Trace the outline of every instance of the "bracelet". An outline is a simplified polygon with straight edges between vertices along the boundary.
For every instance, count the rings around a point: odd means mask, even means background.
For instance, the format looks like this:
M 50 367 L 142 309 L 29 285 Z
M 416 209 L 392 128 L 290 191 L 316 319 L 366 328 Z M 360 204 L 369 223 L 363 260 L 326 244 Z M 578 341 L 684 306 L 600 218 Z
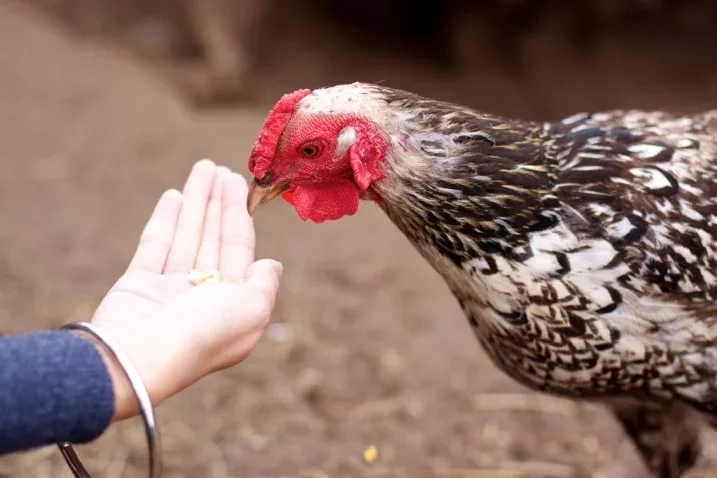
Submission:
M 88 333 L 100 342 L 120 365 L 135 394 L 144 425 L 148 446 L 149 478 L 159 478 L 161 474 L 161 464 L 159 436 L 153 406 L 148 392 L 138 372 L 124 353 L 119 347 L 94 325 L 86 322 L 77 322 L 62 326 L 63 329 L 78 330 Z M 75 478 L 91 478 L 70 443 L 66 442 L 58 442 L 58 446 L 66 462 Z

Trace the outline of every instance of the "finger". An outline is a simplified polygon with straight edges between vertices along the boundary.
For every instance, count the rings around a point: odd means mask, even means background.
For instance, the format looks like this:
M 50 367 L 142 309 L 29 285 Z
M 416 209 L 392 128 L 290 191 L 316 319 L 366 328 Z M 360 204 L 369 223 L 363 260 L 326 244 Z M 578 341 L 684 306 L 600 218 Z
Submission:
M 216 171 L 216 178 L 207 209 L 207 214 L 202 237 L 195 265 L 195 269 L 206 271 L 218 270 L 219 266 L 222 220 L 222 191 L 225 180 L 231 173 L 229 169 L 225 167 L 218 167 Z
M 182 208 L 179 215 L 174 242 L 171 248 L 164 271 L 167 273 L 188 272 L 194 265 L 201 240 L 207 211 L 207 207 L 215 179 L 216 171 L 216 166 L 211 160 L 201 160 L 195 164 L 191 171 L 184 188 Z
M 245 178 L 233 172 L 230 177 L 226 179 L 223 189 L 223 204 L 221 250 L 220 255 L 220 270 L 223 276 L 235 280 L 239 280 L 243 278 L 249 265 L 253 262 L 255 243 L 255 234 L 253 222 L 248 213 L 246 204 L 248 188 Z
M 177 190 L 172 189 L 167 191 L 160 197 L 150 218 L 143 231 L 135 254 L 128 267 L 128 271 L 139 270 L 156 273 L 162 272 L 174 239 L 177 222 L 182 203 L 182 194 Z

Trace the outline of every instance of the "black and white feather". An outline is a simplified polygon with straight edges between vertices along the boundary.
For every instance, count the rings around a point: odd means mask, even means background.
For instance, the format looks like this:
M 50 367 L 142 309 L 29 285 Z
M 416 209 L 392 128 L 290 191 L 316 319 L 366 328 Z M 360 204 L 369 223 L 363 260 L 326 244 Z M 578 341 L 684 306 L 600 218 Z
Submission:
M 365 115 L 381 127 L 392 146 L 383 165 L 387 177 L 372 186 L 386 213 L 446 281 L 459 301 L 482 345 L 499 366 L 518 381 L 541 391 L 609 402 L 658 477 L 675 478 L 692 465 L 699 448 L 693 416 L 715 417 L 717 408 L 717 111 L 687 116 L 659 112 L 625 111 L 576 115 L 556 122 L 513 121 L 381 86 L 354 84 L 318 90 L 305 107 L 328 113 L 345 112 Z

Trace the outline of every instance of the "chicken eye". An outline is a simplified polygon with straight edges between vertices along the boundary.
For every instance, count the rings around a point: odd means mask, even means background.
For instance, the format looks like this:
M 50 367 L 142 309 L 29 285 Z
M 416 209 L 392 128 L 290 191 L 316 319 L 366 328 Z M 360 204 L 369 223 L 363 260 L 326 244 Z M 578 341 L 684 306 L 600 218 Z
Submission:
M 306 143 L 299 147 L 299 153 L 303 156 L 307 158 L 313 158 L 319 155 L 320 151 L 320 146 L 315 143 Z

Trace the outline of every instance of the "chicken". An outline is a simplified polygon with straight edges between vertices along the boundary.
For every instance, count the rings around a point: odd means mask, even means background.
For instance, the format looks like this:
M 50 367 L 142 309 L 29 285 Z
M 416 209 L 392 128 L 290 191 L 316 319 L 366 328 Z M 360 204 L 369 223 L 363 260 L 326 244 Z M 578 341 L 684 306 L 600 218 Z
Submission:
M 356 213 L 360 199 L 376 203 L 447 283 L 465 313 L 476 336 L 495 364 L 518 382 L 540 391 L 604 403 L 611 408 L 656 477 L 677 478 L 693 465 L 699 453 L 698 425 L 714 420 L 717 391 L 717 229 L 717 110 L 687 117 L 665 112 L 625 111 L 579 114 L 552 123 L 512 120 L 382 86 L 358 83 L 308 91 L 303 89 L 283 96 L 270 112 L 249 157 L 249 168 L 254 177 L 248 200 L 250 214 L 280 195 L 305 219 L 320 223 Z

